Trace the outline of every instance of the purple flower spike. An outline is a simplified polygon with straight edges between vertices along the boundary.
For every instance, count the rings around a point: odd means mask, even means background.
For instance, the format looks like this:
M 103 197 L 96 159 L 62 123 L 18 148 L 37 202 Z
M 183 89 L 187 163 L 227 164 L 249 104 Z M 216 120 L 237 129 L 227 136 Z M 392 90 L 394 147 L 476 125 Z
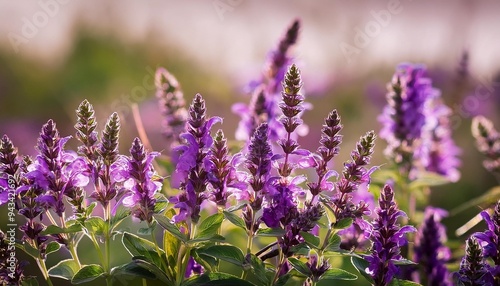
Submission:
M 13 182 L 9 182 L 9 179 L 15 179 L 16 181 L 15 176 L 19 169 L 20 163 L 18 157 L 17 150 L 8 136 L 4 135 L 0 141 L 0 205 L 4 204 L 9 200 L 8 193 L 9 185 Z
M 493 276 L 488 270 L 487 265 L 484 261 L 483 253 L 479 244 L 477 240 L 474 236 L 472 236 L 466 240 L 466 252 L 464 257 L 461 262 L 459 271 L 454 273 L 454 275 L 457 285 L 478 286 L 491 286 L 495 285 Z
M 370 131 L 360 138 L 360 141 L 356 144 L 356 149 L 351 152 L 351 161 L 344 163 L 344 169 L 342 176 L 336 184 L 337 191 L 332 200 L 334 207 L 335 216 L 337 221 L 349 217 L 355 219 L 355 223 L 358 222 L 363 224 L 362 215 L 369 214 L 369 209 L 365 202 L 361 201 L 355 205 L 352 201 L 353 197 L 351 193 L 357 190 L 361 184 L 366 184 L 370 182 L 370 176 L 374 169 L 367 170 L 365 167 L 370 162 L 376 138 L 374 131 Z
M 488 228 L 486 231 L 474 234 L 474 237 L 476 237 L 482 248 L 484 257 L 492 260 L 494 266 L 489 266 L 490 271 L 495 277 L 497 281 L 500 281 L 500 199 L 496 204 L 492 216 L 486 211 L 481 212 L 481 215 L 486 223 Z
M 77 130 L 76 137 L 83 145 L 78 148 L 79 153 L 83 155 L 91 161 L 98 159 L 96 154 L 97 148 L 98 134 L 96 130 L 97 126 L 97 122 L 95 117 L 95 113 L 92 105 L 85 99 L 79 106 L 76 111 L 77 117 L 77 122 L 74 128 Z
M 64 146 L 71 137 L 60 138 L 59 133 L 54 122 L 50 119 L 43 127 L 38 140 L 37 148 L 39 152 L 35 162 L 27 168 L 30 172 L 25 175 L 33 184 L 45 190 L 47 192 L 36 199 L 48 208 L 52 208 L 61 218 L 65 210 L 64 201 L 64 196 L 68 197 L 70 203 L 74 206 L 77 213 L 83 212 L 83 191 L 82 187 L 86 186 L 89 182 L 88 173 L 88 166 L 83 158 L 77 156 L 75 153 L 64 151 Z
M 180 134 L 185 131 L 186 121 L 187 123 L 188 113 L 185 107 L 185 102 L 182 90 L 176 78 L 165 69 L 163 68 L 158 68 L 155 75 L 156 95 L 161 112 L 164 117 L 164 134 L 167 139 L 173 139 L 172 144 L 177 145 L 181 142 Z
M 264 76 L 268 81 L 267 84 L 271 93 L 275 93 L 278 91 L 279 85 L 283 80 L 286 72 L 286 67 L 291 63 L 291 59 L 288 53 L 290 49 L 297 41 L 300 29 L 300 21 L 297 19 L 290 25 L 282 39 L 280 41 L 276 50 L 272 51 L 269 56 L 265 69 Z
M 496 130 L 491 121 L 482 116 L 478 116 L 473 119 L 472 126 L 472 133 L 476 140 L 476 145 L 478 149 L 486 158 L 483 162 L 484 167 L 489 171 L 498 175 L 500 175 L 500 133 Z
M 310 182 L 308 185 L 309 189 L 313 196 L 316 196 L 323 191 L 332 191 L 334 186 L 333 183 L 327 181 L 334 173 L 328 170 L 328 164 L 339 152 L 339 146 L 342 141 L 342 137 L 339 133 L 342 128 L 340 117 L 337 112 L 337 110 L 333 110 L 326 119 L 321 131 L 322 132 L 320 142 L 321 146 L 317 149 L 316 154 L 313 154 L 314 166 L 319 179 L 316 183 Z
M 432 88 L 430 80 L 425 77 L 425 67 L 421 65 L 402 64 L 397 67 L 396 72 L 390 85 L 390 91 L 387 96 L 388 103 L 379 119 L 383 126 L 379 136 L 386 140 L 388 144 L 385 153 L 395 161 L 407 173 L 411 171 L 413 160 L 418 159 L 418 151 L 418 141 L 422 136 L 423 129 L 426 122 L 426 117 L 424 113 L 425 107 L 430 98 L 436 96 L 436 91 Z
M 208 171 L 204 168 L 211 165 L 205 163 L 213 143 L 210 133 L 212 125 L 223 120 L 219 117 L 206 118 L 206 111 L 205 102 L 200 94 L 197 93 L 189 109 L 189 118 L 187 124 L 187 131 L 180 136 L 184 141 L 184 145 L 180 145 L 174 149 L 178 156 L 175 173 L 172 176 L 171 186 L 185 191 L 176 198 L 172 198 L 171 202 L 175 203 L 175 207 L 180 209 L 180 213 L 172 218 L 176 223 L 190 218 L 192 222 L 197 223 L 200 217 L 200 204 L 209 196 L 206 192 L 209 181 Z
M 273 114 L 269 107 L 267 100 L 266 92 L 263 85 L 262 85 L 254 91 L 251 101 L 249 106 L 242 103 L 238 103 L 233 105 L 232 109 L 233 113 L 234 113 L 241 117 L 235 136 L 236 139 L 242 141 L 248 141 L 252 136 L 258 126 L 264 122 L 268 122 L 269 114 Z
M 451 137 L 450 120 L 451 110 L 442 101 L 439 91 L 433 88 L 431 80 L 425 76 L 426 70 L 423 65 L 407 64 L 402 64 L 397 67 L 387 97 L 388 103 L 379 119 L 383 126 L 379 136 L 388 142 L 385 152 L 398 166 L 402 172 L 413 178 L 418 177 L 418 171 L 424 170 L 437 173 L 444 176 L 453 182 L 458 180 L 460 176 L 458 169 L 460 162 L 457 157 L 461 153 Z
M 288 177 L 297 166 L 297 165 L 289 161 L 289 156 L 299 151 L 299 143 L 291 137 L 292 133 L 304 122 L 299 118 L 304 109 L 302 105 L 304 98 L 299 92 L 302 86 L 302 83 L 299 69 L 293 64 L 288 70 L 283 84 L 282 101 L 279 106 L 283 113 L 283 116 L 279 119 L 285 129 L 286 133 L 286 139 L 282 138 L 278 141 L 285 155 L 284 162 L 279 164 L 278 174 L 283 177 Z M 303 156 L 308 154 L 301 154 Z
M 122 158 L 121 162 L 123 169 L 126 173 L 126 178 L 128 178 L 124 183 L 124 187 L 130 192 L 123 200 L 123 205 L 127 207 L 131 208 L 133 216 L 137 218 L 141 221 L 151 222 L 156 201 L 155 196 L 156 192 L 162 188 L 162 179 L 157 176 L 153 166 L 153 159 L 160 154 L 156 152 L 147 153 L 139 138 L 135 138 L 130 149 L 131 158 Z
M 316 254 L 311 254 L 310 252 L 309 258 L 307 263 L 306 261 L 306 266 L 310 269 L 311 273 L 311 275 L 308 279 L 313 280 L 305 282 L 311 284 L 304 284 L 307 285 L 312 285 L 314 284 L 310 282 L 318 282 L 320 278 L 330 267 L 330 265 L 327 259 L 323 259 L 323 260 L 320 265 L 318 259 L 318 255 Z
M 373 223 L 373 227 L 369 235 L 373 243 L 371 254 L 365 257 L 369 263 L 369 267 L 365 271 L 372 276 L 375 286 L 384 286 L 389 284 L 398 271 L 398 267 L 395 264 L 395 262 L 402 259 L 400 252 L 401 247 L 407 244 L 406 233 L 415 231 L 415 228 L 411 226 L 400 227 L 397 223 L 398 218 L 406 215 L 403 211 L 399 210 L 394 199 L 394 192 L 390 186 L 386 185 L 381 192 L 379 200 L 379 207 L 375 210 L 377 217 Z
M 462 152 L 456 145 L 452 137 L 449 117 L 452 113 L 451 109 L 443 103 L 440 98 L 432 98 L 426 107 L 426 124 L 424 127 L 424 135 L 422 139 L 422 164 L 425 170 L 437 173 L 445 177 L 452 182 L 456 182 L 460 177 L 460 172 L 457 170 L 461 163 L 458 157 Z
M 240 187 L 238 181 L 236 170 L 232 164 L 232 158 L 229 154 L 227 145 L 227 141 L 222 130 L 218 130 L 214 138 L 214 143 L 205 163 L 207 166 L 205 167 L 208 173 L 208 179 L 212 188 L 212 191 L 209 198 L 214 201 L 219 207 L 225 207 L 227 203 L 228 197 L 232 194 L 232 190 Z
M 421 227 L 419 228 L 415 238 L 414 257 L 414 261 L 418 264 L 422 266 L 425 279 L 420 279 L 426 281 L 425 285 L 434 286 L 449 286 L 453 285 L 450 279 L 450 274 L 444 264 L 451 258 L 451 252 L 449 248 L 444 245 L 446 239 L 446 231 L 444 227 L 441 223 L 441 219 L 447 215 L 447 212 L 441 209 L 430 207 L 425 208 L 424 221 Z

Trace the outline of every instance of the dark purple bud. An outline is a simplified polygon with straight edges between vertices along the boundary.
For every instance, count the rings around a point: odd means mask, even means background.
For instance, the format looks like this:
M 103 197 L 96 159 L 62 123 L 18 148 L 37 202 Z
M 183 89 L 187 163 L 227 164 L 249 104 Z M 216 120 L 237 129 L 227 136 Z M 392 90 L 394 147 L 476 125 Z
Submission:
M 161 112 L 164 117 L 163 132 L 167 139 L 173 139 L 173 144 L 178 145 L 181 141 L 180 134 L 184 132 L 185 130 L 188 114 L 187 109 L 186 111 L 184 96 L 182 90 L 176 78 L 165 69 L 163 68 L 158 68 L 155 75 L 156 95 Z
M 76 111 L 77 117 L 77 122 L 74 127 L 77 131 L 76 133 L 76 137 L 83 145 L 78 148 L 79 153 L 85 156 L 90 160 L 96 160 L 97 157 L 96 152 L 97 148 L 98 134 L 96 130 L 97 124 L 93 107 L 87 100 L 84 100 L 79 106 Z
M 500 175 L 500 133 L 496 130 L 491 121 L 482 116 L 478 116 L 473 119 L 472 126 L 472 133 L 476 140 L 476 145 L 478 149 L 486 158 L 483 162 L 484 167 L 489 171 L 498 175 Z
M 373 278 L 375 286 L 384 286 L 389 284 L 393 278 L 398 272 L 398 268 L 394 262 L 402 259 L 400 252 L 400 248 L 407 244 L 406 233 L 415 231 L 415 228 L 411 226 L 400 227 L 397 223 L 398 218 L 406 215 L 403 211 L 399 210 L 394 199 L 394 192 L 390 186 L 386 185 L 381 192 L 379 200 L 379 206 L 375 211 L 377 215 L 374 221 L 369 237 L 373 244 L 370 255 L 364 258 L 369 262 L 369 266 L 366 272 Z
M 482 285 L 487 286 L 491 286 L 495 285 L 493 276 L 488 270 L 487 264 L 485 263 L 481 247 L 475 237 L 472 236 L 466 240 L 466 250 L 465 255 L 460 263 L 460 267 L 459 271 L 454 273 L 454 277 L 458 285 L 463 285 L 478 286 Z

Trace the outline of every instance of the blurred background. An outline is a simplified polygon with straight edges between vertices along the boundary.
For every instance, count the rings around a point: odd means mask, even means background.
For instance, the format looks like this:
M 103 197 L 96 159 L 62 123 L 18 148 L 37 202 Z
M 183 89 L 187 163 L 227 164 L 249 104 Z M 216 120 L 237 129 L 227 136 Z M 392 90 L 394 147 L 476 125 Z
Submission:
M 301 19 L 302 27 L 298 43 L 291 54 L 302 71 L 306 98 L 315 108 L 303 116 L 310 129 L 309 135 L 299 141 L 304 147 L 316 149 L 323 118 L 334 108 L 338 109 L 344 124 L 344 142 L 336 164 L 339 169 L 358 138 L 368 130 L 381 130 L 377 118 L 385 104 L 386 85 L 390 80 L 395 67 L 400 62 L 424 63 L 435 87 L 440 89 L 446 102 L 453 110 L 454 137 L 463 151 L 462 177 L 459 182 L 432 189 L 430 203 L 449 210 L 483 193 L 497 184 L 494 177 L 483 169 L 481 155 L 476 151 L 470 132 L 471 116 L 482 114 L 492 119 L 499 129 L 500 85 L 500 1 L 372 1 L 361 4 L 347 1 L 260 1 L 238 0 L 155 1 L 109 0 L 96 2 L 59 0 L 21 1 L 0 0 L 0 134 L 8 134 L 22 154 L 33 154 L 40 127 L 50 118 L 55 120 L 62 135 L 74 135 L 75 110 L 83 99 L 88 99 L 95 107 L 100 129 L 113 111 L 119 112 L 123 121 L 120 148 L 124 154 L 138 132 L 131 115 L 131 106 L 137 103 L 148 136 L 154 149 L 168 154 L 168 146 L 161 134 L 161 117 L 154 93 L 153 76 L 157 67 L 163 66 L 178 78 L 188 103 L 196 93 L 201 93 L 207 101 L 208 114 L 222 116 L 225 135 L 233 139 L 239 117 L 231 113 L 232 103 L 250 101 L 244 86 L 260 76 L 267 53 L 274 48 L 282 34 L 295 18 Z M 463 241 L 463 237 L 457 238 L 453 232 L 481 209 L 476 207 L 446 219 L 450 240 Z M 387 163 L 382 153 L 386 143 L 379 139 L 373 165 Z M 77 146 L 76 140 L 70 140 L 69 148 Z

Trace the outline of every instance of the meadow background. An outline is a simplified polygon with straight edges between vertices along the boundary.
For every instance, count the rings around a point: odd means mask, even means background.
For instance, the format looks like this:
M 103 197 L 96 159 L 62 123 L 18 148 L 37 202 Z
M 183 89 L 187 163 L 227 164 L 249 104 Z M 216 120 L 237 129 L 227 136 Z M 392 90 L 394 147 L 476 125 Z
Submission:
M 205 96 L 209 116 L 217 115 L 224 118 L 223 128 L 227 137 L 233 139 L 239 117 L 231 112 L 232 103 L 250 101 L 244 89 L 248 82 L 259 77 L 268 51 L 275 47 L 283 32 L 294 19 L 301 18 L 302 27 L 298 42 L 292 53 L 302 72 L 306 101 L 311 102 L 315 108 L 302 116 L 310 129 L 308 136 L 298 139 L 301 146 L 316 150 L 323 118 L 335 107 L 342 117 L 344 141 L 340 154 L 335 160 L 338 171 L 361 134 L 372 129 L 378 132 L 381 126 L 376 119 L 385 104 L 386 84 L 390 81 L 396 65 L 401 62 L 424 63 L 435 88 L 440 89 L 446 102 L 453 109 L 454 137 L 463 152 L 460 182 L 431 189 L 430 204 L 450 210 L 482 194 L 499 183 L 482 166 L 482 157 L 475 148 L 470 131 L 472 115 L 482 114 L 492 119 L 496 127 L 500 128 L 500 2 L 486 1 L 386 1 L 358 2 L 321 0 L 312 2 L 298 1 L 201 0 L 191 1 L 59 1 L 55 0 L 17 1 L 0 0 L 0 135 L 8 134 L 21 153 L 33 155 L 40 127 L 50 118 L 55 120 L 62 135 L 74 135 L 75 110 L 82 99 L 88 99 L 95 107 L 100 129 L 113 111 L 119 111 L 122 121 L 120 153 L 127 153 L 132 139 L 137 136 L 137 130 L 131 115 L 131 104 L 138 104 L 145 128 L 154 150 L 169 154 L 169 146 L 161 135 L 161 117 L 154 93 L 153 76 L 157 67 L 165 67 L 179 80 L 188 103 L 197 92 Z M 455 236 L 455 230 L 480 211 L 480 205 L 444 219 L 450 243 L 461 244 L 466 238 Z M 386 143 L 379 138 L 372 165 L 382 165 L 388 163 L 382 153 Z M 113 265 L 128 261 L 129 257 L 118 241 L 114 249 Z M 377 17 L 394 5 L 398 11 L 381 20 Z M 7 212 L 2 207 L 0 221 L 3 229 Z M 49 268 L 61 258 L 48 256 Z M 355 53 L 347 55 L 345 51 L 346 44 L 354 48 Z M 73 150 L 78 142 L 72 139 L 67 146 Z M 32 274 L 39 275 L 36 265 L 32 260 Z M 346 282 L 341 285 L 365 285 L 361 282 Z M 364 41 L 359 42 L 361 32 L 368 34 Z M 94 257 L 90 254 L 82 260 L 92 261 Z M 139 227 L 130 223 L 131 230 Z M 477 229 L 485 229 L 481 223 Z

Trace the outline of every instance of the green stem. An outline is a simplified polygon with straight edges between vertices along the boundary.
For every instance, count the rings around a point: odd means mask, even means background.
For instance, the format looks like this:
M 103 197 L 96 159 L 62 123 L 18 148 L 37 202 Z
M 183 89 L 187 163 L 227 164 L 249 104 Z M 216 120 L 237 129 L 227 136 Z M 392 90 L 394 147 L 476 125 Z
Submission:
M 105 260 L 103 256 L 103 254 L 96 239 L 94 234 L 90 234 L 90 237 L 93 244 L 98 254 L 99 259 L 102 264 L 104 269 L 107 274 L 109 270 L 108 268 L 107 270 L 107 265 Z
M 36 259 L 36 260 L 39 267 L 43 274 L 44 278 L 49 286 L 53 286 L 52 282 L 49 276 L 47 268 L 43 259 L 39 258 Z
M 76 262 L 78 266 L 79 269 L 83 268 L 82 267 L 78 257 L 77 252 L 74 246 L 72 239 L 68 242 L 68 248 L 70 252 L 72 257 Z
M 145 278 L 142 279 L 142 284 L 143 286 L 147 286 L 147 282 Z
M 151 232 L 152 241 L 155 246 L 156 251 L 160 259 L 161 266 L 164 270 L 166 275 L 168 273 L 168 269 L 166 264 L 165 263 L 163 259 L 162 254 L 158 245 L 154 231 L 153 229 Z M 151 229 L 151 225 L 148 221 L 148 225 Z
M 276 270 L 276 273 L 274 277 L 273 281 L 271 285 L 275 285 L 275 284 L 279 278 L 279 273 L 280 273 L 283 266 L 285 262 L 285 258 L 283 254 L 280 249 L 279 255 L 280 257 L 280 261 Z

